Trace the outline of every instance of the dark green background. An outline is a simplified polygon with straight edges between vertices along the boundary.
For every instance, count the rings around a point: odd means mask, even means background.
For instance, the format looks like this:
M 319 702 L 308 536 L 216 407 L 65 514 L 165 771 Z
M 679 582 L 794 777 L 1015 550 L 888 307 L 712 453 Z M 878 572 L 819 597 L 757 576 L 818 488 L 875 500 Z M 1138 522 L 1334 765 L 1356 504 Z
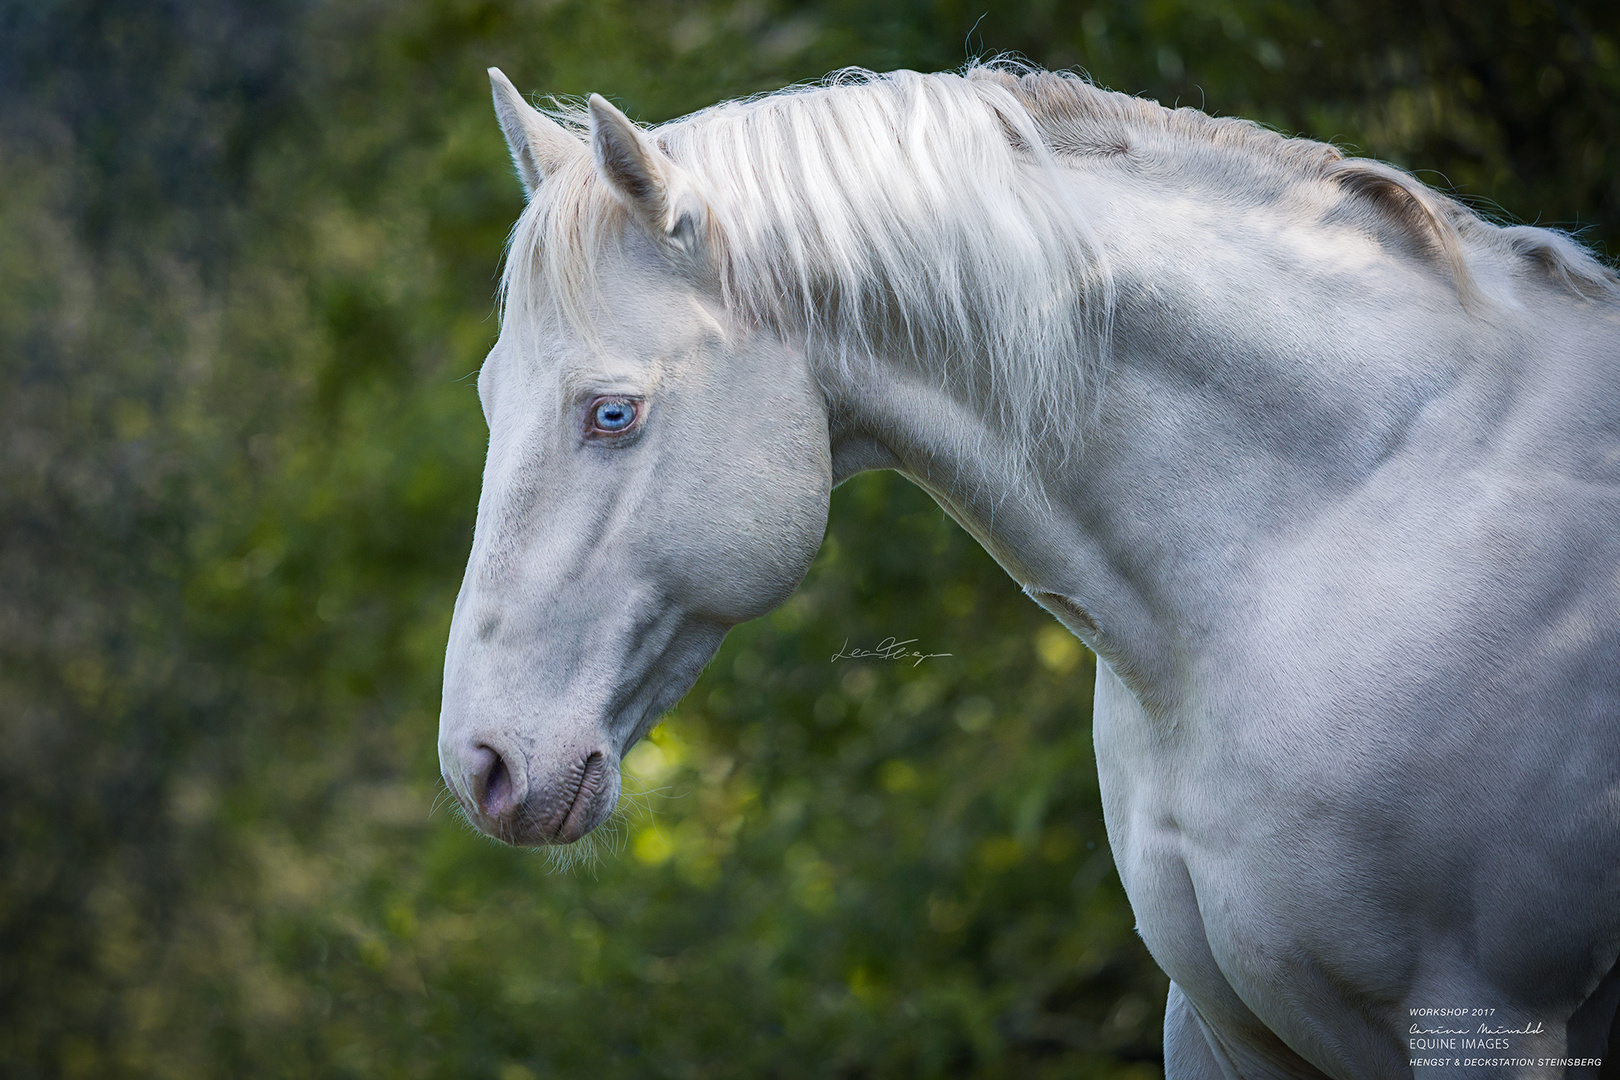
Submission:
M 1089 737 L 1090 659 L 917 490 L 886 474 L 863 477 L 836 492 L 829 538 L 802 592 L 778 614 L 735 632 L 696 689 L 631 762 L 629 809 L 590 865 L 568 871 L 474 836 L 437 798 L 435 726 L 443 640 L 470 537 L 484 433 L 470 374 L 493 339 L 499 250 L 522 201 L 491 113 L 484 67 L 498 63 L 525 91 L 606 95 L 649 122 L 844 66 L 951 68 L 972 51 L 1018 50 L 1048 66 L 1084 65 L 1101 84 L 1301 132 L 1403 164 L 1497 216 L 1581 228 L 1600 249 L 1620 236 L 1620 6 L 1605 0 L 1251 0 L 974 4 L 917 0 L 298 3 L 8 0 L 0 5 L 0 989 L 0 1075 L 7 1077 L 829 1077 L 1154 1075 L 1164 980 L 1139 944 L 1104 842 Z M 949 655 L 916 666 L 828 660 L 844 640 L 868 647 L 890 634 Z

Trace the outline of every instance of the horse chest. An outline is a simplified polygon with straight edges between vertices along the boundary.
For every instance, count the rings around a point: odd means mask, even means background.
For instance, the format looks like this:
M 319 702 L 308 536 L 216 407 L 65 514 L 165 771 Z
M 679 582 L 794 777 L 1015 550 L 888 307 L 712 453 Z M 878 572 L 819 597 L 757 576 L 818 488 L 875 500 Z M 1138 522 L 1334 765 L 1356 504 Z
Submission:
M 1209 861 L 1198 836 L 1227 831 L 1228 807 L 1199 781 L 1202 764 L 1147 717 L 1121 681 L 1103 665 L 1098 667 L 1094 735 L 1106 826 L 1120 876 L 1136 916 L 1139 932 L 1159 963 L 1199 1004 L 1217 1000 L 1234 1018 L 1249 1014 L 1224 976 L 1210 939 L 1212 930 L 1206 919 L 1228 913 L 1256 883 L 1214 880 L 1201 873 L 1196 881 L 1193 871 Z
M 1232 792 L 1237 777 L 1149 721 L 1120 681 L 1104 668 L 1099 670 L 1094 729 L 1105 817 L 1116 862 L 1146 945 L 1221 1041 L 1223 1052 L 1242 1075 L 1319 1077 L 1322 1073 L 1300 1051 L 1340 1075 L 1385 1075 L 1400 1058 L 1394 1028 L 1349 1006 L 1332 983 L 1348 978 L 1370 988 L 1399 975 L 1412 943 L 1388 932 L 1386 913 L 1344 887 L 1345 900 L 1328 904 L 1326 894 L 1347 884 L 1301 864 L 1266 840 L 1273 808 Z M 1321 968 L 1301 967 L 1300 956 L 1326 955 L 1333 979 Z

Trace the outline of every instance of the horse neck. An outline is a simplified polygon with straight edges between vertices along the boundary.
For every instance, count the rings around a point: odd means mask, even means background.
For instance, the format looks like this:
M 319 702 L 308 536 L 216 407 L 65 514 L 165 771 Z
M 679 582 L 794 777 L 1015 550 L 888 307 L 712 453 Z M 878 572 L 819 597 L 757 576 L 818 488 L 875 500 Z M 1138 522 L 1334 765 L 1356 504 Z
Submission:
M 1086 639 L 1145 700 L 1171 701 L 1246 602 L 1238 584 L 1303 521 L 1326 512 L 1377 468 L 1427 402 L 1448 389 L 1481 342 L 1450 283 L 1431 269 L 1394 257 L 1355 235 L 1195 202 L 1145 198 L 1137 191 L 1077 191 L 1084 204 L 1108 209 L 1091 220 L 1105 247 L 1117 284 L 1112 359 L 1080 451 L 1013 460 L 993 420 L 997 409 L 953 393 L 948 382 L 900 363 L 879 363 L 864 377 L 832 387 L 834 459 L 839 478 L 869 467 L 894 467 L 923 486 L 1034 596 Z

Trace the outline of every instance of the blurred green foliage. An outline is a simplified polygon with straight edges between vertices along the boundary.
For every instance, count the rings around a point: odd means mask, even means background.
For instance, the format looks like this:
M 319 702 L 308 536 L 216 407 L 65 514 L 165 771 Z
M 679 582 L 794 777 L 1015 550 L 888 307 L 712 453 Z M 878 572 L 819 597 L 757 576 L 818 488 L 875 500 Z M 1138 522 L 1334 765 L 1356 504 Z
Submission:
M 1091 660 L 919 492 L 887 474 L 859 478 L 836 493 L 828 540 L 802 592 L 776 615 L 736 631 L 690 697 L 629 760 L 630 807 L 593 863 L 558 874 L 544 856 L 494 847 L 436 804 L 435 722 L 441 654 L 476 503 L 484 431 L 470 380 L 496 332 L 493 295 L 502 240 L 522 201 L 490 110 L 483 68 L 498 63 L 524 88 L 572 95 L 601 90 L 647 121 L 850 65 L 947 68 L 971 52 L 1015 49 L 1048 66 L 1084 65 L 1100 83 L 1324 138 L 1406 165 L 1499 215 L 1582 228 L 1601 248 L 1620 225 L 1620 7 L 1600 0 L 1109 0 L 972 5 L 953 0 L 361 1 L 5 0 L 0 6 L 0 1070 L 6 1077 L 784 1077 L 1153 1075 L 1164 982 L 1135 936 L 1102 831 L 1088 725 Z M 947 655 L 916 665 L 828 660 L 845 640 L 868 648 L 890 634 Z

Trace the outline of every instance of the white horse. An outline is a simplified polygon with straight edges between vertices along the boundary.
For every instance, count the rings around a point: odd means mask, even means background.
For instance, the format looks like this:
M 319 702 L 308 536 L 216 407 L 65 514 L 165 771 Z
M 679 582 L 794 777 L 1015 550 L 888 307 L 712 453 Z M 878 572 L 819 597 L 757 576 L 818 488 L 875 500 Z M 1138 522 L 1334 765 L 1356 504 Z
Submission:
M 796 588 L 822 538 L 831 486 L 864 469 L 894 469 L 921 485 L 1098 656 L 1094 736 L 1109 839 L 1144 941 L 1172 980 L 1164 1041 L 1170 1078 L 1596 1075 L 1585 1060 L 1614 1057 L 1620 942 L 1620 282 L 1560 234 L 1491 225 L 1400 171 L 1309 141 L 1099 90 L 1072 76 L 990 65 L 955 74 L 863 74 L 710 109 L 647 131 L 598 96 L 578 111 L 537 112 L 493 69 L 496 111 L 530 200 L 510 240 L 502 331 L 477 384 L 491 435 L 472 553 L 450 631 L 439 747 L 445 779 L 478 827 L 513 844 L 572 843 L 611 812 L 622 755 L 694 681 L 730 626 L 770 611 Z

